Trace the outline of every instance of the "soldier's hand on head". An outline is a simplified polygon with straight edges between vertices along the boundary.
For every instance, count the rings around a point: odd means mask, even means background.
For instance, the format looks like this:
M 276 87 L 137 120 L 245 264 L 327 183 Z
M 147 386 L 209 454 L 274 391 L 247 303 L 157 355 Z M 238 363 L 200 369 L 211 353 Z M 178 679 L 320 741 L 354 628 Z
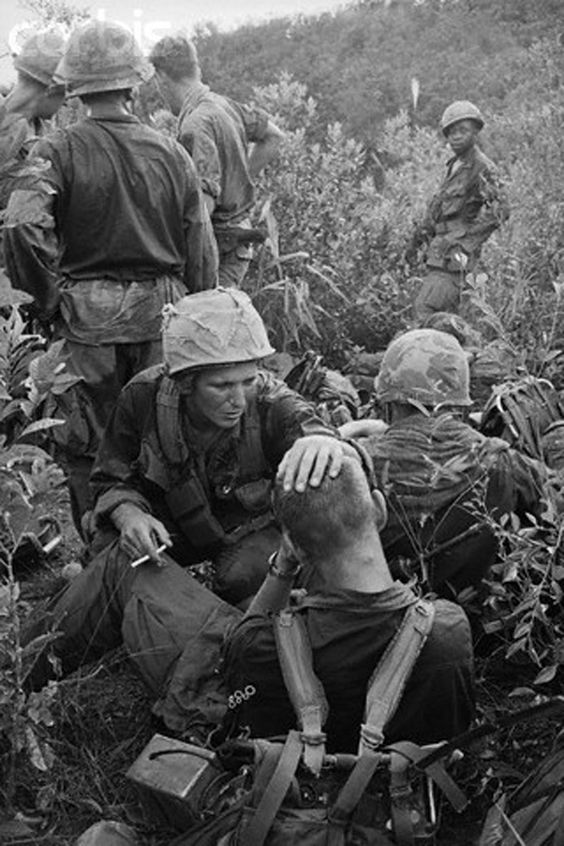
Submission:
M 278 469 L 277 478 L 282 480 L 283 488 L 287 491 L 294 489 L 299 492 L 303 492 L 308 484 L 313 487 L 319 486 L 327 471 L 332 479 L 340 473 L 344 452 L 343 442 L 328 435 L 310 435 L 297 440 L 283 458 Z
M 172 543 L 169 533 L 163 523 L 152 515 L 132 504 L 128 503 L 118 506 L 112 513 L 112 520 L 120 532 L 120 545 L 123 550 L 133 560 L 143 556 L 148 556 L 149 560 L 161 564 L 158 548 L 162 546 L 170 547 Z

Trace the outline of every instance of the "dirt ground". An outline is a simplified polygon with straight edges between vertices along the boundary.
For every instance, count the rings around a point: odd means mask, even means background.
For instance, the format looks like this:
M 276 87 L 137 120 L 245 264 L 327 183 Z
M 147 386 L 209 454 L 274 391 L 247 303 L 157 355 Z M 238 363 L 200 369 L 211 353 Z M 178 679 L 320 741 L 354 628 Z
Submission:
M 123 652 L 117 650 L 98 664 L 87 668 L 60 683 L 60 701 L 55 714 L 55 725 L 49 731 L 49 742 L 55 754 L 55 763 L 48 773 L 40 773 L 23 760 L 18 768 L 15 803 L 19 815 L 8 824 L 0 817 L 0 843 L 10 846 L 34 844 L 45 846 L 73 846 L 78 836 L 92 824 L 103 819 L 125 822 L 136 829 L 144 846 L 164 846 L 172 841 L 174 833 L 154 826 L 142 813 L 134 790 L 123 775 L 156 730 L 144 684 L 129 667 Z M 550 747 L 560 727 L 555 719 L 518 725 L 482 741 L 457 764 L 453 775 L 470 800 L 468 807 L 460 816 L 443 803 L 438 843 L 442 846 L 475 846 L 478 842 L 483 819 L 495 796 L 514 787 L 529 773 Z M 65 584 L 61 572 L 64 565 L 79 559 L 83 547 L 70 520 L 66 494 L 62 493 L 53 504 L 53 511 L 62 529 L 62 541 L 54 554 L 39 565 L 29 568 L 20 565 L 19 573 L 23 597 L 38 607 Z M 531 703 L 530 696 L 509 696 L 520 683 L 518 670 L 497 659 L 491 643 L 481 643 L 477 649 L 478 706 L 481 717 L 490 719 Z

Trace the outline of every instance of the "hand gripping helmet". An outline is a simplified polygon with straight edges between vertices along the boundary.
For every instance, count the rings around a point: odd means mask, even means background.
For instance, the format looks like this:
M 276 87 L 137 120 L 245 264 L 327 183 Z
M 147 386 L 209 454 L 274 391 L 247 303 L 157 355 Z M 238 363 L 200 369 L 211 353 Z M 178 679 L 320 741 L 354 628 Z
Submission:
M 91 20 L 76 27 L 71 34 L 65 53 L 58 66 L 55 75 L 55 80 L 66 85 L 68 96 L 79 96 L 84 94 L 132 88 L 149 79 L 153 72 L 153 68 L 145 58 L 131 32 L 124 26 L 116 22 Z
M 53 83 L 53 76 L 63 55 L 66 40 L 60 28 L 51 27 L 37 32 L 26 39 L 20 52 L 14 57 L 13 62 L 14 67 L 17 71 L 47 87 Z
M 479 109 L 474 104 L 469 101 L 455 101 L 446 108 L 441 118 L 440 127 L 444 135 L 446 136 L 450 127 L 462 120 L 472 120 L 476 122 L 481 130 L 484 125 L 484 119 Z
M 444 405 L 467 406 L 472 404 L 469 392 L 469 368 L 466 355 L 459 343 L 452 335 L 432 329 L 416 329 L 405 333 L 392 341 L 385 352 L 380 371 L 375 380 L 376 395 L 381 403 L 398 402 L 434 408 Z
M 186 296 L 173 305 L 166 305 L 163 311 L 163 356 L 170 374 L 191 369 L 248 362 L 264 358 L 275 352 L 269 342 L 264 324 L 247 294 L 237 289 L 217 288 Z

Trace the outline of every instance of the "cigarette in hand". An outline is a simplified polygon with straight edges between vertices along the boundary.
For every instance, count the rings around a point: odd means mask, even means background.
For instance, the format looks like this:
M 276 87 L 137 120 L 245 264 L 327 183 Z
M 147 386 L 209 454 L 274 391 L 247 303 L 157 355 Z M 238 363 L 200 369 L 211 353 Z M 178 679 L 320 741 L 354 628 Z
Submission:
M 151 556 L 147 554 L 131 562 L 130 567 L 135 568 L 142 564 L 146 563 L 151 560 Z M 156 551 L 157 555 L 162 554 L 166 550 L 167 546 L 166 544 L 163 544 L 158 547 Z

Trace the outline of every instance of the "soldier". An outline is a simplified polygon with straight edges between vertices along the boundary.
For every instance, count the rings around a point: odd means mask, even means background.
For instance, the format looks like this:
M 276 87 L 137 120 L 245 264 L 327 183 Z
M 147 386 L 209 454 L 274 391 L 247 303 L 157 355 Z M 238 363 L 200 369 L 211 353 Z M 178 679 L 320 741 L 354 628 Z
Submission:
M 247 239 L 251 238 L 249 216 L 254 200 L 254 179 L 276 154 L 283 135 L 263 110 L 246 106 L 213 92 L 201 82 L 200 66 L 194 45 L 181 36 L 166 36 L 154 46 L 150 58 L 155 68 L 159 88 L 172 113 L 178 116 L 178 138 L 193 158 L 199 175 L 217 240 L 220 259 L 219 284 L 224 287 L 240 285 L 247 271 L 252 253 Z
M 280 672 L 271 615 L 287 606 L 297 573 L 303 566 L 308 593 L 295 610 L 305 621 L 313 653 L 315 671 L 323 685 L 330 708 L 326 727 L 328 748 L 340 752 L 356 752 L 368 682 L 389 641 L 395 636 L 407 608 L 417 601 L 412 589 L 392 579 L 378 534 L 386 522 L 386 505 L 380 490 L 371 490 L 361 463 L 346 456 L 339 475 L 303 492 L 275 487 L 274 507 L 283 530 L 283 541 L 262 586 L 242 620 L 230 634 L 225 659 L 229 690 L 246 690 L 251 685 L 256 694 L 242 703 L 238 715 L 241 724 L 250 726 L 252 737 L 267 737 L 283 734 L 294 726 L 295 718 Z M 462 609 L 445 600 L 437 600 L 432 630 L 412 673 L 396 713 L 386 729 L 386 742 L 408 739 L 420 743 L 432 743 L 464 731 L 472 720 L 474 699 L 471 637 L 468 622 Z
M 13 285 L 32 295 L 44 319 L 53 323 L 55 337 L 63 339 L 68 373 L 79 380 L 55 399 L 51 414 L 67 421 L 54 432 L 59 458 L 68 475 L 76 525 L 90 505 L 88 479 L 101 434 L 122 386 L 137 372 L 162 359 L 160 329 L 162 305 L 180 299 L 185 293 L 215 286 L 217 279 L 217 250 L 193 163 L 181 146 L 140 123 L 131 113 L 131 90 L 153 73 L 130 32 L 122 25 L 110 22 L 90 21 L 74 29 L 55 77 L 66 84 L 68 96 L 79 96 L 89 116 L 37 143 L 33 159 L 50 165 L 35 185 L 13 192 L 6 215 L 5 250 L 7 270 Z
M 408 331 L 394 340 L 386 350 L 376 382 L 376 396 L 383 406 L 387 429 L 360 441 L 372 458 L 378 483 L 388 498 L 389 522 L 381 534 L 384 550 L 393 570 L 402 562 L 409 562 L 432 587 L 444 595 L 455 595 L 466 586 L 477 584 L 496 558 L 498 543 L 491 521 L 512 512 L 524 515 L 538 513 L 543 482 L 548 476 L 544 466 L 513 451 L 505 441 L 484 436 L 466 424 L 460 415 L 471 406 L 467 357 L 457 340 L 451 335 L 431 329 Z
M 14 56 L 13 65 L 17 73 L 17 82 L 4 100 L 4 105 L 8 114 L 16 114 L 24 116 L 30 123 L 37 137 L 42 134 L 42 121 L 53 117 L 64 101 L 64 85 L 54 80 L 53 76 L 63 54 L 66 40 L 60 28 L 52 27 L 37 32 L 26 39 L 19 53 Z
M 51 28 L 33 34 L 26 39 L 20 52 L 14 58 L 13 63 L 17 73 L 17 82 L 0 104 L 0 211 L 4 211 L 17 180 L 24 172 L 22 166 L 37 138 L 44 134 L 47 121 L 54 115 L 64 101 L 64 87 L 54 82 L 53 75 L 63 53 L 65 39 L 59 29 Z M 1 285 L 6 287 L 9 303 L 19 302 L 20 297 L 12 291 L 3 271 L 0 276 Z M 3 255 L 0 255 L 0 266 L 3 266 Z M 28 299 L 23 295 L 24 302 Z
M 416 317 L 421 321 L 434 312 L 458 312 L 465 275 L 475 269 L 482 246 L 495 229 L 508 217 L 508 206 L 502 191 L 495 166 L 477 146 L 477 138 L 485 122 L 479 109 L 469 101 L 457 101 L 448 106 L 441 119 L 441 129 L 455 155 L 448 161 L 445 180 L 429 204 L 423 222 L 417 227 L 406 253 L 406 258 L 410 261 L 422 245 L 426 251 L 426 272 L 415 305 Z
M 277 471 L 285 488 L 318 486 L 325 473 L 337 476 L 345 451 L 357 452 L 338 439 L 337 433 L 317 418 L 312 407 L 282 383 L 258 370 L 258 362 L 272 352 L 262 320 L 243 291 L 219 289 L 189 296 L 167 309 L 163 342 L 165 363 L 138 374 L 122 391 L 103 438 L 92 477 L 97 496 L 95 515 L 98 533 L 93 546 L 99 554 L 72 583 L 51 612 L 62 637 L 56 648 L 66 672 L 124 642 L 136 665 L 161 702 L 157 709 L 170 727 L 183 727 L 199 701 L 204 712 L 223 702 L 215 669 L 226 630 L 241 616 L 234 604 L 246 605 L 264 579 L 270 554 L 277 550 L 281 538 L 271 509 L 270 490 Z M 214 566 L 212 586 L 221 599 L 199 584 L 180 567 L 206 560 Z M 50 669 L 38 666 L 34 679 L 40 684 L 39 674 Z M 146 561 L 133 568 L 130 563 L 140 558 Z

